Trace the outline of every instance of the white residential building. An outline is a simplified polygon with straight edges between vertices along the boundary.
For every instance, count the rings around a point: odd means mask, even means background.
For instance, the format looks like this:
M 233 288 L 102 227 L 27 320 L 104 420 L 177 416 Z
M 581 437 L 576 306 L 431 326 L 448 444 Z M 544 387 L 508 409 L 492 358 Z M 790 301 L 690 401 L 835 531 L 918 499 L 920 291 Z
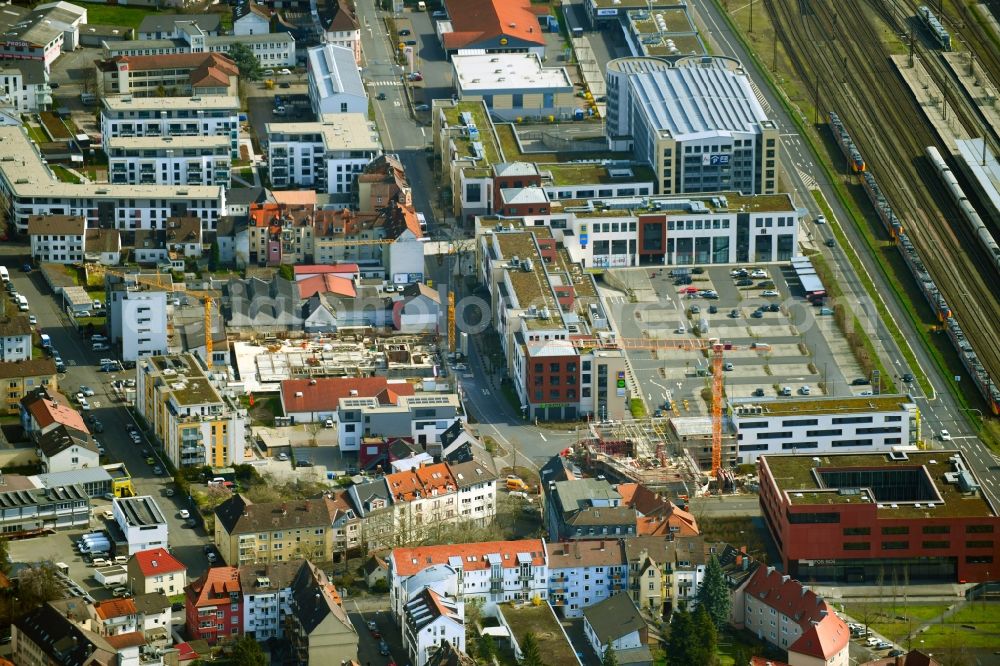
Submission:
M 162 547 L 150 550 L 137 552 L 128 561 L 127 568 L 133 594 L 137 595 L 142 594 L 159 592 L 171 597 L 182 594 L 187 583 L 187 567 Z
M 288 189 L 296 187 L 310 187 L 329 194 L 344 194 L 354 191 L 357 177 L 370 163 L 382 153 L 382 146 L 374 123 L 369 122 L 366 114 L 352 113 L 323 114 L 320 122 L 294 123 L 270 123 L 266 125 L 271 182 L 276 189 Z
M 612 649 L 616 655 L 645 648 L 648 632 L 646 623 L 638 609 L 627 593 L 622 592 L 584 609 L 584 633 L 597 655 L 603 657 L 608 649 Z
M 0 325 L 0 361 L 7 362 L 31 360 L 33 331 L 27 316 L 16 314 L 7 318 Z
M 416 666 L 422 666 L 427 663 L 434 650 L 443 643 L 449 643 L 459 650 L 465 652 L 465 630 L 464 603 L 440 594 L 430 588 L 425 588 L 404 605 L 402 628 L 402 643 L 410 662 Z
M 344 47 L 328 44 L 307 49 L 308 89 L 311 106 L 317 117 L 333 113 L 352 113 L 367 114 L 368 96 L 352 51 Z
M 615 539 L 602 540 L 577 540 L 559 543 L 547 543 L 549 570 L 549 599 L 553 606 L 562 609 L 563 616 L 567 618 L 581 617 L 585 608 L 608 598 L 627 589 L 628 567 L 621 540 Z
M 284 617 L 290 613 L 293 594 L 293 583 L 299 571 L 306 564 L 301 558 L 264 564 L 252 564 L 240 566 L 238 574 L 242 591 L 242 625 L 243 633 L 260 642 L 273 638 L 281 638 L 284 634 Z
M 6 99 L 17 113 L 32 113 L 47 109 L 52 104 L 51 89 L 48 83 L 48 76 L 44 63 L 39 60 L 15 60 L 13 61 L 0 61 L 6 63 L 0 69 L 0 103 Z
M 478 525 L 485 525 L 491 523 L 496 514 L 496 492 L 497 476 L 489 467 L 474 459 L 466 462 L 448 464 L 457 489 L 457 510 L 460 520 L 471 521 Z
M 231 142 L 228 136 L 165 136 L 161 137 L 119 137 L 106 140 L 105 148 L 108 156 L 110 180 L 112 184 L 199 185 L 220 185 L 228 188 L 231 183 Z
M 122 95 L 102 99 L 101 130 L 105 142 L 117 137 L 222 136 L 231 139 L 231 151 L 234 155 L 238 152 L 240 103 L 238 97 L 222 95 L 210 95 L 186 97 L 137 97 Z
M 437 567 L 440 581 L 456 591 L 457 598 L 467 602 L 470 598 L 483 599 L 483 613 L 492 615 L 497 604 L 512 601 L 546 600 L 548 595 L 548 570 L 545 542 L 540 539 L 523 540 L 436 545 L 422 547 L 393 549 L 387 560 L 391 610 L 398 621 L 402 621 L 405 603 L 412 597 L 406 593 L 410 579 L 433 567 Z
M 131 230 L 161 226 L 167 218 L 177 216 L 194 216 L 202 220 L 204 230 L 213 230 L 225 207 L 225 189 L 220 186 L 122 185 L 61 182 L 42 160 L 37 148 L 31 142 L 24 128 L 17 126 L 0 126 L 0 193 L 10 202 L 11 218 L 19 234 L 27 233 L 29 218 L 33 215 L 63 215 L 84 217 L 89 227 L 103 227 Z
M 734 399 L 731 404 L 732 421 L 737 433 L 738 463 L 755 463 L 759 455 L 779 453 L 798 453 L 811 455 L 826 453 L 878 452 L 901 446 L 916 446 L 920 439 L 920 411 L 909 395 L 877 395 L 848 397 L 796 397 L 773 400 Z
M 121 359 L 128 361 L 134 361 L 142 357 L 166 353 L 168 345 L 167 336 L 167 293 L 162 290 L 153 289 L 144 284 L 124 282 L 115 278 L 109 278 L 106 290 L 106 305 L 108 314 L 109 334 L 111 345 L 121 344 Z
M 104 57 L 156 55 L 205 52 L 228 53 L 232 44 L 241 43 L 251 50 L 263 68 L 278 67 L 290 67 L 296 64 L 295 41 L 290 33 L 278 33 L 254 35 L 228 35 L 210 36 L 192 23 L 177 23 L 177 29 L 180 37 L 175 39 L 103 42 Z
M 266 7 L 260 5 L 252 0 L 249 0 L 238 5 L 233 11 L 233 34 L 240 36 L 269 34 L 271 25 L 271 11 Z
M 787 652 L 787 660 L 790 666 L 849 666 L 850 631 L 845 623 L 825 600 L 800 582 L 770 567 L 760 566 L 734 594 L 731 622 L 739 629 L 745 629 L 757 637 Z
M 114 498 L 112 502 L 112 510 L 113 518 L 128 542 L 128 556 L 133 555 L 141 551 L 168 547 L 168 527 L 165 517 L 154 499 L 150 496 L 138 496 L 140 497 Z
M 85 249 L 86 229 L 86 220 L 80 216 L 50 215 L 52 216 L 33 216 L 28 219 L 28 233 L 31 249 L 31 256 L 38 263 L 78 264 L 83 262 Z
M 448 429 L 460 416 L 460 403 L 457 394 L 423 394 L 418 396 L 398 395 L 395 404 L 384 404 L 376 397 L 355 397 L 341 398 L 336 419 L 341 451 L 357 451 L 362 438 L 369 435 L 388 437 L 410 437 L 416 442 L 423 445 L 439 440 L 441 433 Z

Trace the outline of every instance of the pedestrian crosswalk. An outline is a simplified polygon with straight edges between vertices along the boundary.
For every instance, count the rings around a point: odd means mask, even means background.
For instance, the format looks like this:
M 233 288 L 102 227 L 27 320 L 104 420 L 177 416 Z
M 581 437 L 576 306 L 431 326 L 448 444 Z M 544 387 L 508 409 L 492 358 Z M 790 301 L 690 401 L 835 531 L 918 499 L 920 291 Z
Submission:
M 801 170 L 800 168 L 796 167 L 796 171 L 797 171 L 800 178 L 807 189 L 818 189 L 818 183 L 816 179 L 811 175 Z
M 403 84 L 399 80 L 393 79 L 387 80 L 380 80 L 370 81 L 366 82 L 367 86 L 372 87 L 399 87 Z
M 761 106 L 768 115 L 770 115 L 771 108 L 770 105 L 756 84 L 753 79 L 747 78 L 750 82 L 751 86 L 756 97 Z
M 628 303 L 629 301 L 628 297 L 620 295 L 613 295 L 605 297 L 608 303 Z

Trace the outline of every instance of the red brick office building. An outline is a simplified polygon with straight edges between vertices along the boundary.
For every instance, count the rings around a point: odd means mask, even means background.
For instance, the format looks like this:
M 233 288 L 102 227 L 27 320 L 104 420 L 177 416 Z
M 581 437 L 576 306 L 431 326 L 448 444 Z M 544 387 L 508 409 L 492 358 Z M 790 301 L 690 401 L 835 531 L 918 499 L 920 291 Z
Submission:
M 1000 574 L 1000 517 L 959 451 L 896 451 L 885 453 L 759 456 L 760 501 L 765 522 L 780 552 L 786 573 L 801 580 L 867 583 L 894 575 L 902 582 L 904 575 L 911 581 L 983 582 Z

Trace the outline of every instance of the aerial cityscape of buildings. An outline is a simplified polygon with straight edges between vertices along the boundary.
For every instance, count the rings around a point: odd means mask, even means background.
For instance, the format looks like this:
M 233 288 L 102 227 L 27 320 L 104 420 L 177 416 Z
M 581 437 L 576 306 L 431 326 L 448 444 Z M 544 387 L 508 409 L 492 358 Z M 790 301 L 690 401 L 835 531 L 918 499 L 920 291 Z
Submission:
M 0 665 L 178 666 L 215 661 L 237 664 L 813 666 L 987 664 L 1000 650 L 994 611 L 1000 552 L 999 352 L 1000 124 L 997 7 L 820 5 L 674 3 L 667 0 L 176 0 L 0 6 L 0 379 L 7 386 L 0 413 Z

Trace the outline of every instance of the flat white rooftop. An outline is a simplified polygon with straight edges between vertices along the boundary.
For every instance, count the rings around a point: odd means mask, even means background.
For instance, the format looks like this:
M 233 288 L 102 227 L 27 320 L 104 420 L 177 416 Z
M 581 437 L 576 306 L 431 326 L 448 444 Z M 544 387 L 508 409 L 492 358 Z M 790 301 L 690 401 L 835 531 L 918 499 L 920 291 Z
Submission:
M 485 54 L 481 55 L 456 55 L 451 58 L 456 77 L 456 86 L 466 94 L 475 94 L 479 91 L 539 92 L 548 91 L 571 91 L 573 86 L 565 69 L 560 67 L 543 67 L 537 54 Z
M 235 96 L 207 95 L 206 96 L 184 97 L 136 97 L 126 96 L 106 97 L 103 101 L 104 108 L 111 111 L 154 111 L 166 113 L 176 110 L 231 110 L 236 113 L 240 107 L 239 99 Z
M 19 197 L 61 197 L 83 199 L 174 199 L 178 198 L 222 201 L 222 186 L 116 185 L 100 183 L 67 183 L 59 181 L 42 161 L 40 156 L 24 129 L 20 126 L 0 126 L 0 179 L 5 187 Z
M 365 114 L 357 113 L 323 114 L 320 122 L 282 123 L 268 123 L 266 126 L 269 142 L 294 141 L 310 141 L 310 136 L 322 139 L 326 149 L 330 151 L 350 150 L 349 151 L 381 150 L 382 146 L 377 131 Z

